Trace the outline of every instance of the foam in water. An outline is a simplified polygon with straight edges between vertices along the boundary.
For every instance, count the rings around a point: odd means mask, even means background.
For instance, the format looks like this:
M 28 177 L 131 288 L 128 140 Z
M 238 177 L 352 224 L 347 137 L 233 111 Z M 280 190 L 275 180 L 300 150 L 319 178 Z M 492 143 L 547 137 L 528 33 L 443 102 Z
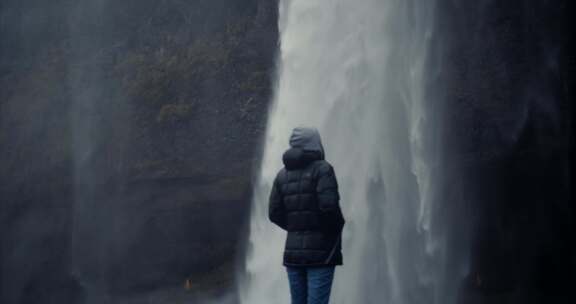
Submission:
M 291 0 L 281 2 L 280 17 L 281 45 L 277 91 L 270 111 L 263 158 L 252 207 L 249 241 L 245 271 L 240 276 L 239 287 L 241 302 L 248 304 L 289 303 L 288 281 L 282 262 L 282 254 L 286 233 L 267 220 L 268 196 L 273 178 L 282 165 L 281 155 L 288 146 L 288 137 L 295 126 L 301 125 L 317 127 L 323 139 L 327 160 L 333 164 L 340 185 L 341 205 L 346 222 L 343 234 L 344 265 L 337 267 L 331 303 L 452 303 L 455 298 L 455 280 L 446 270 L 446 239 L 442 233 L 447 220 L 434 218 L 435 175 L 437 154 L 426 133 L 441 125 L 428 113 L 435 101 L 427 98 L 425 85 L 430 66 L 428 61 L 429 47 L 433 32 L 434 1 L 380 0 Z

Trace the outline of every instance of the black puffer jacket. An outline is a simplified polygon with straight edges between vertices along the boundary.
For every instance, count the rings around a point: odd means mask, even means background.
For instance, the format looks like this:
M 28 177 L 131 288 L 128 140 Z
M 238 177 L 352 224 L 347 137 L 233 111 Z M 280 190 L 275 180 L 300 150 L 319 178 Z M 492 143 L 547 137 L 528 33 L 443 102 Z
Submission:
M 341 240 L 341 232 L 345 222 L 339 204 L 338 186 L 333 167 L 324 158 L 324 153 L 318 132 L 314 129 L 304 128 L 295 128 L 290 139 L 291 148 L 286 151 L 283 156 L 284 168 L 280 170 L 274 181 L 269 201 L 269 219 L 282 228 L 288 231 L 285 247 L 283 263 L 286 266 L 305 266 L 342 265 Z

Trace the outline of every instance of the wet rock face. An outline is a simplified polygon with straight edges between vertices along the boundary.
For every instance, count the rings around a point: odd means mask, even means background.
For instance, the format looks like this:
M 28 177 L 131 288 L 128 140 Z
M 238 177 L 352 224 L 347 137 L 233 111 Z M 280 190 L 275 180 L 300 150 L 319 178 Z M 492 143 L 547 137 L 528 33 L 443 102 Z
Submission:
M 226 274 L 223 285 L 230 285 L 232 268 L 221 269 L 234 260 L 248 210 L 253 167 L 257 162 L 271 87 L 277 41 L 277 10 L 275 1 L 141 1 L 8 1 L 0 4 L 0 147 L 0 303 L 73 303 L 85 300 L 105 300 L 108 296 L 183 284 L 187 277 L 196 283 L 212 270 Z
M 461 303 L 541 303 L 556 299 L 560 302 L 570 302 L 570 289 L 575 279 L 575 250 L 572 231 L 574 227 L 574 207 L 570 202 L 571 185 L 570 143 L 573 105 L 573 50 L 568 49 L 572 38 L 569 21 L 568 1 L 472 1 L 466 2 L 440 1 L 438 30 L 445 33 L 443 46 L 446 70 L 442 72 L 446 99 L 447 146 L 453 151 L 446 161 L 457 172 L 465 177 L 466 204 L 472 217 L 471 273 L 462 291 Z

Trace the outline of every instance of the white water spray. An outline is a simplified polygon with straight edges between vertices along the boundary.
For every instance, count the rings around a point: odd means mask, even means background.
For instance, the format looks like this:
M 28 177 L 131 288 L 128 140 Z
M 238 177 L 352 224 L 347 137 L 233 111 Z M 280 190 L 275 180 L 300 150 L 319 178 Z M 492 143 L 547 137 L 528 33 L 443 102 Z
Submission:
M 288 146 L 288 138 L 293 127 L 300 125 L 317 127 L 323 139 L 327 160 L 333 164 L 340 186 L 342 211 L 347 222 L 343 234 L 344 266 L 337 267 L 331 303 L 451 303 L 455 301 L 457 278 L 452 278 L 447 268 L 447 241 L 443 233 L 449 220 L 435 218 L 434 208 L 436 163 L 439 154 L 426 134 L 441 125 L 426 110 L 434 107 L 434 101 L 427 99 L 425 86 L 430 70 L 428 59 L 430 41 L 433 36 L 434 1 L 386 0 L 286 0 L 281 2 L 280 17 L 281 44 L 278 86 L 269 117 L 264 156 L 253 202 L 248 251 L 245 271 L 240 278 L 239 289 L 241 302 L 247 304 L 289 303 L 288 281 L 282 262 L 282 254 L 286 233 L 267 221 L 268 197 L 274 176 L 282 166 L 281 155 Z

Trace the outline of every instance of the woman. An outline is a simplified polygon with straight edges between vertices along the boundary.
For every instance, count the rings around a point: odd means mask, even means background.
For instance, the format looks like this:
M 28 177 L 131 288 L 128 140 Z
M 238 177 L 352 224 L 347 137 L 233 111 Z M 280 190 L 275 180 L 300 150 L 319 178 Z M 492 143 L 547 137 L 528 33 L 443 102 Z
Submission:
M 341 250 L 341 233 L 345 222 L 339 204 L 338 185 L 333 167 L 324 158 L 324 151 L 318 131 L 313 128 L 298 127 L 294 129 L 290 138 L 290 147 L 283 155 L 284 168 L 279 171 L 274 181 L 269 200 L 269 220 L 288 232 L 284 251 L 283 262 L 288 274 L 292 304 L 325 304 L 329 302 L 330 292 L 336 265 L 342 265 L 343 261 Z

